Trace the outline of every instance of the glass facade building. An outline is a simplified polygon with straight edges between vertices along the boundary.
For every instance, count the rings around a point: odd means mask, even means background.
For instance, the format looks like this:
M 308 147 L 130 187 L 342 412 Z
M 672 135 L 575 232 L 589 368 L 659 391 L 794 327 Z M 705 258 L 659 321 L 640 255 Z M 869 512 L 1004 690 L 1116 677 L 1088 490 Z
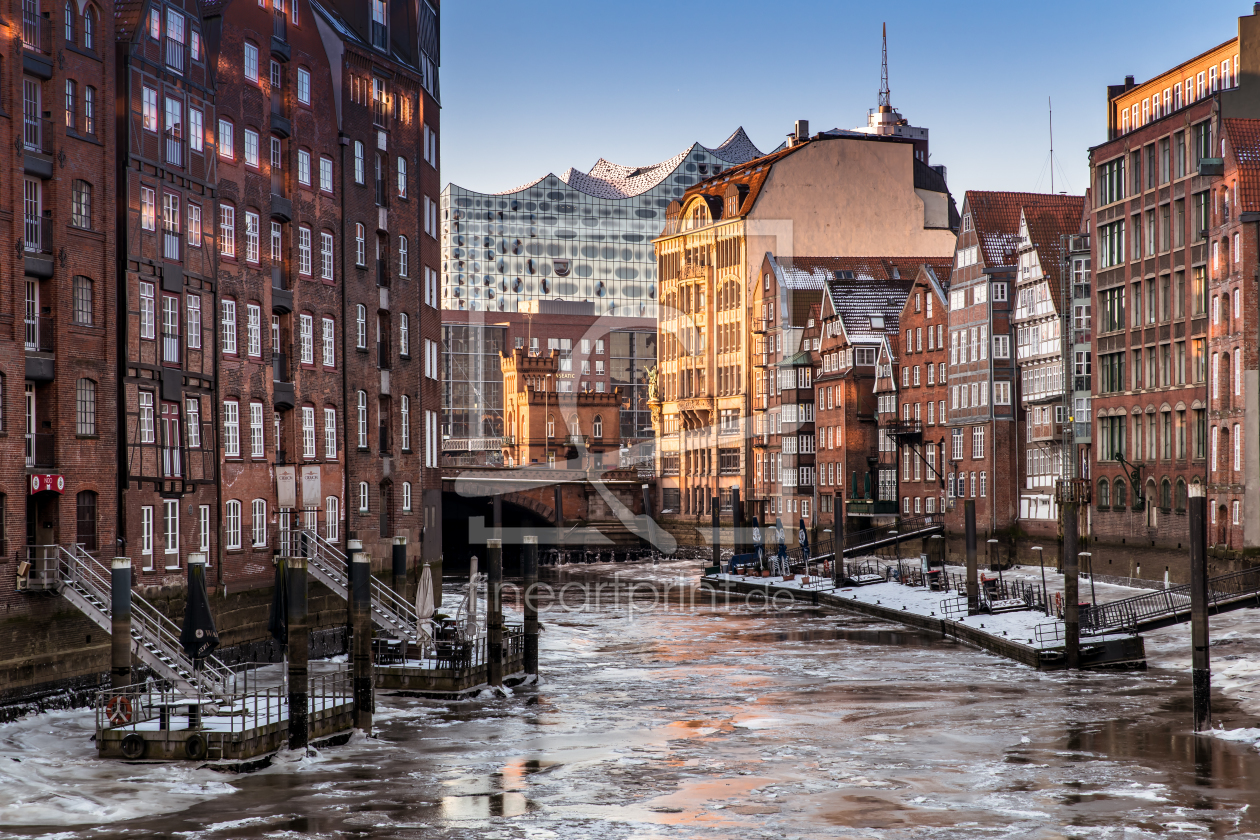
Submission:
M 496 194 L 477 193 L 450 183 L 441 195 L 442 305 L 446 309 L 518 312 L 523 302 L 544 299 L 594 302 L 595 314 L 655 318 L 658 288 L 653 240 L 663 230 L 667 205 L 697 182 L 762 155 L 741 128 L 716 149 L 699 145 L 651 167 L 626 167 L 601 160 L 586 174 L 571 168 L 561 176 L 550 174 L 520 188 Z

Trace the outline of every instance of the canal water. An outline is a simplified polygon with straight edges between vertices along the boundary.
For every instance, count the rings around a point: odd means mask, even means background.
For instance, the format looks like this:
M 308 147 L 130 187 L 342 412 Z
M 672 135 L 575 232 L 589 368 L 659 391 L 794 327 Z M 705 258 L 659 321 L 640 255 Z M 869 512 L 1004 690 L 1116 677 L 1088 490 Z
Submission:
M 863 617 L 821 614 L 804 605 L 772 611 L 740 604 L 684 608 L 676 601 L 649 611 L 641 596 L 639 610 L 628 611 L 625 598 L 544 615 L 541 685 L 456 704 L 379 695 L 376 737 L 307 755 L 281 755 L 268 769 L 240 776 L 183 766 L 103 763 L 95 758 L 90 710 L 53 712 L 0 727 L 0 837 L 111 838 L 564 838 L 1063 838 L 1260 837 L 1260 754 L 1251 743 L 1188 734 L 1190 687 L 1175 630 L 1157 640 L 1154 666 L 1142 673 L 1043 674 L 951 641 Z M 1218 717 L 1230 730 L 1256 726 L 1246 708 L 1218 695 Z M 556 583 L 589 583 L 604 569 L 548 570 Z M 695 566 L 649 570 L 658 583 Z

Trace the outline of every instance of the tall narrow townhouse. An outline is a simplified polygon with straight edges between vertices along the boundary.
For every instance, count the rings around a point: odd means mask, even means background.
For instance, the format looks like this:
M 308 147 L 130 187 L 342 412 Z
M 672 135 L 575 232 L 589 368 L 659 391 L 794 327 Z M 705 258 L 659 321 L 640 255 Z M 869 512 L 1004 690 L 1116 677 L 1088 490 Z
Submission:
M 117 358 L 115 289 L 116 131 L 107 109 L 114 100 L 114 7 L 91 1 L 64 6 L 36 0 L 14 0 L 6 5 L 9 38 L 0 51 L 7 72 L 0 78 L 2 190 L 9 198 L 0 209 L 0 242 L 11 257 L 0 265 L 0 505 L 0 558 L 32 562 L 37 576 L 40 561 L 74 545 L 105 562 L 116 552 L 118 483 L 116 423 Z M 108 640 L 90 619 L 42 592 L 23 591 L 27 578 L 19 564 L 0 577 L 0 647 L 0 678 L 8 690 L 54 691 L 91 684 L 108 664 Z
M 218 386 L 222 428 L 221 490 L 226 577 L 270 580 L 273 553 L 290 554 L 297 531 L 311 532 L 335 545 L 342 541 L 344 501 L 342 405 L 341 278 L 336 258 L 341 228 L 338 129 L 333 111 L 319 106 L 333 98 L 329 60 L 307 0 L 274 0 L 269 7 L 250 0 L 213 0 L 204 9 L 209 60 L 216 69 L 219 284 Z
M 360 540 L 373 559 L 384 561 L 398 537 L 406 538 L 408 556 L 436 559 L 441 547 L 440 446 L 440 317 L 438 311 L 438 231 L 437 110 L 438 12 L 427 0 L 373 0 L 363 4 L 342 0 L 312 2 L 319 31 L 329 52 L 335 84 L 331 102 L 338 119 L 340 152 L 334 163 L 341 202 L 340 268 L 343 291 L 342 329 L 346 487 L 346 537 Z
M 1056 482 L 1068 478 L 1071 454 L 1066 451 L 1065 433 L 1070 412 L 1068 372 L 1065 363 L 1065 328 L 1070 329 L 1070 311 L 1064 309 L 1064 290 L 1068 237 L 1078 232 L 1084 208 L 1084 197 L 1064 195 L 1025 205 L 1021 210 L 1016 255 L 1018 266 L 1014 288 L 1015 308 L 1012 319 L 1015 332 L 1015 353 L 1019 379 L 1018 399 L 1024 416 L 1023 455 L 1023 474 L 1019 492 L 1019 516 L 1023 533 L 1037 537 L 1055 537 L 1059 534 Z
M 212 584 L 225 580 L 218 510 L 216 342 L 217 293 L 215 223 L 216 148 L 228 138 L 216 135 L 214 74 L 202 28 L 199 2 L 192 0 L 116 3 L 118 172 L 117 205 L 118 407 L 121 552 L 132 557 L 138 585 L 182 580 L 189 552 L 207 554 Z

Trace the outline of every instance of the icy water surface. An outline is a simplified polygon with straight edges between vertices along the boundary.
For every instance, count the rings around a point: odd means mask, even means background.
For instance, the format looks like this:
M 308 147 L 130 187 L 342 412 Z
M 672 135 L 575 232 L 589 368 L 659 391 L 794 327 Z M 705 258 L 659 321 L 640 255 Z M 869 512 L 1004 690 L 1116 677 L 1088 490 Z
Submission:
M 1189 735 L 1189 683 L 1180 670 L 1180 635 L 1172 630 L 1156 642 L 1156 667 L 1142 674 L 1043 674 L 952 642 L 866 618 L 822 615 L 804 607 L 771 614 L 733 607 L 635 614 L 607 605 L 598 610 L 545 617 L 542 686 L 457 705 L 378 695 L 378 736 L 306 757 L 283 756 L 268 770 L 239 777 L 181 765 L 103 763 L 95 760 L 89 711 L 51 713 L 0 727 L 0 838 L 282 838 L 295 837 L 434 838 L 1035 838 L 1260 837 L 1260 753 L 1251 745 Z M 1255 727 L 1253 719 L 1221 696 L 1222 716 L 1230 728 Z M 564 572 L 575 581 L 595 571 Z

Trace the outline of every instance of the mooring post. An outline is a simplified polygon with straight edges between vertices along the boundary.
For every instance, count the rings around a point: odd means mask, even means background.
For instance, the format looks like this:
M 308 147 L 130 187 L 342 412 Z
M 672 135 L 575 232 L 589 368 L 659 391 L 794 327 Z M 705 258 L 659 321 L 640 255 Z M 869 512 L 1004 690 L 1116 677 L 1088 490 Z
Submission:
M 1077 501 L 1064 501 L 1061 506 L 1063 528 L 1061 564 L 1064 576 L 1064 605 L 1063 609 L 1065 652 L 1065 664 L 1068 669 L 1078 669 L 1080 665 L 1079 591 L 1078 586 L 1079 560 L 1077 548 L 1079 532 Z
M 712 511 L 711 516 L 712 538 L 712 566 L 716 566 L 721 572 L 721 554 L 720 531 L 721 527 L 720 510 L 720 495 L 712 497 Z
M 489 539 L 487 543 L 487 681 L 492 686 L 501 686 L 503 678 L 503 616 L 502 593 L 502 542 L 498 539 Z
M 132 608 L 131 585 L 131 559 L 127 557 L 115 557 L 112 562 L 111 573 L 111 685 L 112 689 L 121 689 L 131 685 L 131 616 Z
M 391 548 L 392 572 L 392 589 L 400 599 L 406 601 L 407 561 L 407 536 L 394 536 Z
M 1208 605 L 1207 591 L 1206 520 L 1206 499 L 1202 484 L 1190 484 L 1188 503 L 1190 554 L 1190 573 L 1192 656 L 1193 720 L 1194 731 L 1199 732 L 1210 728 L 1211 722 Z
M 737 486 L 733 486 L 731 490 L 732 496 L 732 515 L 733 529 L 732 552 L 736 555 L 744 552 L 747 544 L 743 534 L 744 520 L 740 491 Z
M 539 629 L 537 605 L 538 567 L 538 539 L 536 535 L 525 535 L 524 540 L 523 571 L 524 652 L 524 669 L 526 674 L 536 676 L 538 672 L 538 643 Z
M 969 615 L 976 615 L 979 609 L 979 597 L 977 575 L 978 571 L 977 564 L 975 505 L 974 499 L 965 499 L 964 504 L 966 561 L 966 592 Z
M 367 734 L 371 734 L 374 709 L 371 604 L 371 583 L 370 557 L 360 552 L 352 555 L 350 565 L 350 597 L 352 616 L 353 647 L 352 672 L 354 707 L 354 726 Z
M 347 656 L 353 657 L 353 638 L 355 630 L 355 613 L 353 599 L 347 592 L 346 605 L 346 620 L 345 624 L 346 642 L 346 651 Z M 350 539 L 347 542 L 347 576 L 355 559 L 363 550 L 362 540 Z M 369 575 L 370 573 L 370 557 L 369 559 Z
M 288 741 L 290 749 L 304 749 L 308 744 L 308 683 L 309 633 L 307 611 L 307 561 L 305 557 L 289 557 L 288 561 L 288 641 L 289 655 L 288 682 Z

